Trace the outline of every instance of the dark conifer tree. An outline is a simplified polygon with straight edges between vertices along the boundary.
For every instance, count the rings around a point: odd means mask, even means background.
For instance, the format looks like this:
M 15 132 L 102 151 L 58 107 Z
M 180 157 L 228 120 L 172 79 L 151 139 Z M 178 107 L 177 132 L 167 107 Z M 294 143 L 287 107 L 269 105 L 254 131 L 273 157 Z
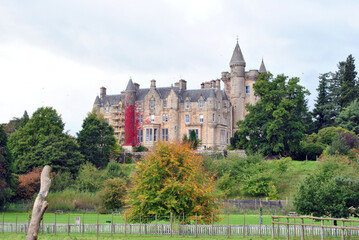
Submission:
M 359 91 L 356 77 L 357 73 L 355 70 L 355 65 L 354 63 L 355 59 L 351 56 L 353 55 L 349 55 L 347 58 L 346 63 L 345 61 L 344 69 L 341 80 L 340 93 L 340 98 L 339 103 L 341 108 L 347 107 L 350 103 L 359 97 Z

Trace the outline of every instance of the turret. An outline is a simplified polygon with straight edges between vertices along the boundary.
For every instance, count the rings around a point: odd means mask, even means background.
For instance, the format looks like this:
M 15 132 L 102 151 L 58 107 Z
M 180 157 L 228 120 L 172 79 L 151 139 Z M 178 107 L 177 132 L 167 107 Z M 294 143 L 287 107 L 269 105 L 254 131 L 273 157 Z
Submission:
M 267 73 L 266 66 L 265 68 L 264 62 L 262 57 L 262 61 L 260 67 L 258 71 L 260 73 Z
M 100 90 L 100 98 L 103 99 L 106 95 L 106 88 L 105 87 L 101 87 Z
M 136 88 L 133 83 L 131 78 L 128 83 L 127 87 L 125 91 L 125 128 L 124 145 L 127 146 L 132 146 L 136 145 L 137 138 L 136 119 L 135 110 L 136 92 Z

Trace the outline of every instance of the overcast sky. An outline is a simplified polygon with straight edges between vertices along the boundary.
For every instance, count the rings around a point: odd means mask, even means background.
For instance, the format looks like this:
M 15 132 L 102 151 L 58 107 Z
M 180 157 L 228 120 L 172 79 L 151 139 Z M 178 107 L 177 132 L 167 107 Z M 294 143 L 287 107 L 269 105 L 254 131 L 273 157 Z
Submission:
M 90 110 L 101 86 L 106 86 L 108 94 L 117 94 L 124 90 L 130 77 L 142 87 L 149 88 L 151 79 L 156 79 L 158 87 L 168 86 L 182 78 L 187 80 L 188 88 L 199 88 L 201 82 L 221 78 L 221 71 L 229 71 L 229 62 L 238 36 L 240 46 L 247 64 L 247 70 L 259 68 L 262 57 L 268 70 L 276 75 L 283 73 L 289 77 L 300 76 L 301 82 L 310 92 L 309 105 L 312 109 L 316 95 L 319 74 L 337 69 L 336 65 L 351 53 L 355 58 L 359 57 L 359 1 L 315 1 L 303 0 L 299 1 L 213 0 L 97 0 L 65 0 L 59 1 L 37 0 L 30 1 L 14 0 L 8 1 L 0 0 L 0 79 L 1 83 L 0 108 L 0 123 L 5 123 L 14 117 L 21 117 L 26 109 L 30 115 L 40 106 L 52 106 L 58 111 L 66 125 L 65 129 L 74 135 L 81 129 L 82 121 Z

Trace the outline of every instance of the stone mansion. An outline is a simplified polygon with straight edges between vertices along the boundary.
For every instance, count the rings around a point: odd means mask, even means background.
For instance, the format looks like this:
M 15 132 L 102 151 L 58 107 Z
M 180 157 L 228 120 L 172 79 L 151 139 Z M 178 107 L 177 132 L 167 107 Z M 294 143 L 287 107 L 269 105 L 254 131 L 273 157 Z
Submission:
M 222 72 L 221 79 L 212 80 L 200 84 L 200 89 L 187 89 L 187 82 L 182 79 L 168 87 L 156 87 L 156 80 L 151 80 L 150 88 L 140 88 L 140 84 L 134 83 L 130 79 L 125 90 L 119 94 L 107 96 L 105 87 L 101 87 L 99 96 L 95 98 L 94 107 L 97 112 L 101 113 L 104 117 L 115 130 L 115 134 L 120 143 L 132 146 L 140 144 L 150 148 L 158 141 L 170 141 L 181 140 L 186 133 L 187 137 L 193 129 L 201 142 L 203 149 L 210 148 L 223 149 L 229 144 L 229 140 L 237 129 L 236 121 L 244 119 L 246 112 L 245 107 L 246 103 L 254 104 L 258 99 L 254 94 L 253 85 L 256 81 L 258 74 L 267 72 L 262 59 L 259 70 L 253 70 L 245 71 L 246 64 L 237 41 L 230 63 L 230 72 Z M 224 89 L 219 86 L 222 80 Z

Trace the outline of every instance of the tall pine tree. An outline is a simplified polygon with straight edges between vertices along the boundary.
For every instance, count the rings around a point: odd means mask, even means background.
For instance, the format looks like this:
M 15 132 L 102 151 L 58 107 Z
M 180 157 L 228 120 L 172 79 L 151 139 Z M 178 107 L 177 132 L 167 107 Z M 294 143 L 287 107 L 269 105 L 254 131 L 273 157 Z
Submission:
M 354 61 L 355 61 L 351 54 L 347 57 L 347 58 L 346 62 L 345 62 L 343 74 L 342 73 L 341 79 L 340 94 L 339 103 L 341 108 L 347 107 L 351 102 L 359 97 L 359 91 L 356 77 L 357 73 L 355 70 L 355 66 Z

